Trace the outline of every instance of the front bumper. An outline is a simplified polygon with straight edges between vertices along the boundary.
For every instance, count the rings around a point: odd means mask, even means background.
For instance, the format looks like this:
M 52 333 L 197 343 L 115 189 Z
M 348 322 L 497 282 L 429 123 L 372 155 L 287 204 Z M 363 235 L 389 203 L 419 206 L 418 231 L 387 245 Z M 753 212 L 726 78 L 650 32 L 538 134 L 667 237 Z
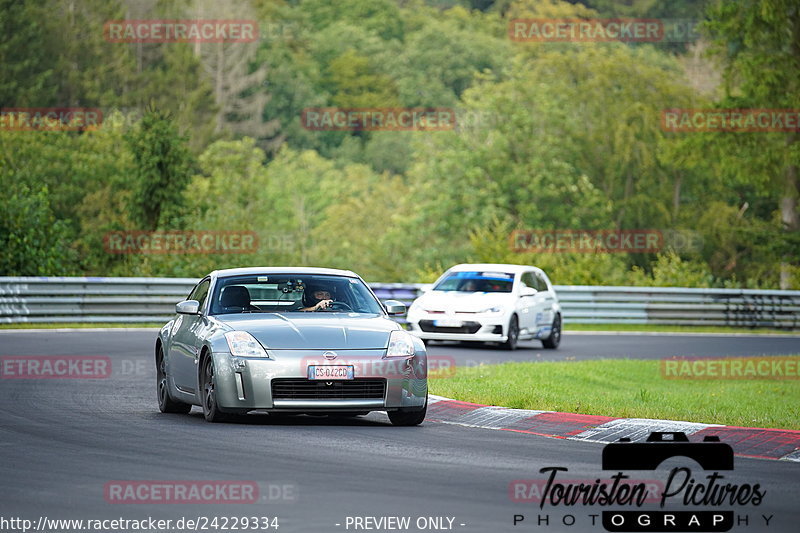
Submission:
M 409 331 L 424 340 L 478 341 L 483 342 L 504 342 L 508 339 L 505 329 L 508 322 L 502 315 L 486 316 L 474 316 L 461 320 L 461 326 L 457 327 L 436 325 L 436 321 L 442 318 L 441 315 L 429 315 L 408 321 Z
M 322 357 L 323 350 L 273 350 L 274 358 L 239 358 L 223 352 L 213 354 L 215 364 L 217 402 L 222 409 L 228 411 L 265 410 L 285 412 L 312 412 L 388 410 L 410 407 L 423 407 L 427 396 L 427 355 L 421 351 L 411 358 L 382 358 L 384 350 L 340 350 L 336 360 L 327 360 Z M 354 365 L 354 380 L 308 380 L 307 367 L 311 365 Z
M 321 411 L 364 410 L 364 409 L 375 410 L 384 410 L 386 406 L 383 401 L 369 400 L 330 400 L 332 401 L 318 400 L 309 401 L 303 400 L 274 400 L 273 410 L 281 410 L 298 412 Z

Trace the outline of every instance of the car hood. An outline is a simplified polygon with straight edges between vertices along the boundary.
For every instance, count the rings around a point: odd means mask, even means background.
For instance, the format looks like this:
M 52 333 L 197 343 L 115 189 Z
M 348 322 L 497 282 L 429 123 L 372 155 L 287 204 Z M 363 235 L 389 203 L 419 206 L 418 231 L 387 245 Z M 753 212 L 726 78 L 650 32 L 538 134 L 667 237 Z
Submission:
M 436 311 L 452 311 L 479 312 L 491 307 L 507 305 L 514 298 L 512 293 L 486 293 L 480 292 L 470 293 L 451 291 L 431 291 L 426 293 L 417 300 L 418 305 L 424 309 Z
M 287 349 L 321 349 L 325 350 L 370 349 L 385 349 L 388 345 L 388 338 L 391 331 L 402 329 L 397 323 L 387 318 L 375 315 L 327 314 L 320 316 L 316 313 L 287 313 L 249 314 L 218 315 L 214 317 L 232 330 L 247 331 L 257 339 L 265 348 L 274 350 Z

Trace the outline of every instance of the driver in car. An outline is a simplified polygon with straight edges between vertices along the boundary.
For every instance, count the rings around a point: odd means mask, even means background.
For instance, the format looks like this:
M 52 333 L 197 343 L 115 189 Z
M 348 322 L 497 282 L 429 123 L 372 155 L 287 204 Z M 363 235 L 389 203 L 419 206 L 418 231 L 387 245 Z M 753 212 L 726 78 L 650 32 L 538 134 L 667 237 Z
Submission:
M 477 292 L 478 290 L 478 286 L 476 281 L 470 279 L 465 283 L 461 289 L 462 292 Z
M 318 311 L 328 309 L 334 301 L 331 292 L 327 287 L 321 286 L 310 286 L 304 291 L 303 302 L 307 307 L 301 308 L 300 311 Z

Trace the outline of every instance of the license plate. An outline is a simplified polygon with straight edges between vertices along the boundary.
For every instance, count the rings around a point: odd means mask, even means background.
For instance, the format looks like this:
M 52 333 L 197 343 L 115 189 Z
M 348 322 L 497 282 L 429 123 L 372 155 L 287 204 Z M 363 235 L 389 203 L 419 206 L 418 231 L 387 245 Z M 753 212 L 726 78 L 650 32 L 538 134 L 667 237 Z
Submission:
M 449 319 L 441 319 L 437 320 L 434 320 L 433 325 L 436 327 L 462 327 L 463 323 L 459 320 Z
M 309 380 L 350 380 L 354 379 L 354 366 L 336 365 L 308 365 L 307 375 Z

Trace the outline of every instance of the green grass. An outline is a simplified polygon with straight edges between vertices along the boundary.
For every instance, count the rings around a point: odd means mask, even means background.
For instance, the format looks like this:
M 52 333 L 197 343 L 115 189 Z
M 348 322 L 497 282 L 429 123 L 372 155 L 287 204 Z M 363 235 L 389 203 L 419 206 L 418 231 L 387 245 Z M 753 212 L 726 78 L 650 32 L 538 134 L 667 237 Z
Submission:
M 604 331 L 659 332 L 700 333 L 720 333 L 759 334 L 773 334 L 800 335 L 800 330 L 795 330 L 760 328 L 756 329 L 752 328 L 721 326 L 691 326 L 669 325 L 625 324 L 565 324 L 564 329 L 567 334 L 570 331 Z
M 509 363 L 458 369 L 454 376 L 429 380 L 431 393 L 464 401 L 515 408 L 556 411 L 630 418 L 650 418 L 700 422 L 749 427 L 800 429 L 800 380 L 669 380 L 661 377 L 659 360 L 649 361 L 620 359 L 570 362 Z
M 39 329 L 80 328 L 159 328 L 165 324 L 163 323 L 28 323 L 0 324 L 0 329 Z

